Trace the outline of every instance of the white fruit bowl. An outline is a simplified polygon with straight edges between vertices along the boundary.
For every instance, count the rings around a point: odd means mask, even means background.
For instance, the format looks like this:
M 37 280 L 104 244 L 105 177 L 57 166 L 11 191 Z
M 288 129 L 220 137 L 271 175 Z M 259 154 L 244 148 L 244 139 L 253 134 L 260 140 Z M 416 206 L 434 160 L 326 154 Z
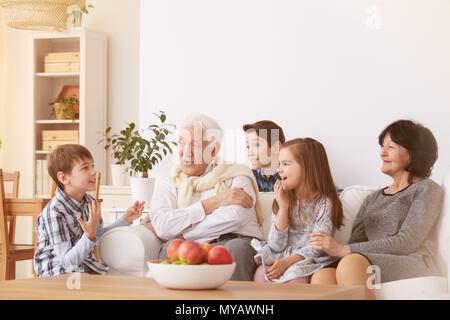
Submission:
M 147 262 L 151 275 L 159 285 L 169 288 L 176 289 L 211 289 L 219 287 L 229 280 L 233 273 L 236 266 L 236 263 L 220 265 L 185 265 L 163 264 L 155 262 Z

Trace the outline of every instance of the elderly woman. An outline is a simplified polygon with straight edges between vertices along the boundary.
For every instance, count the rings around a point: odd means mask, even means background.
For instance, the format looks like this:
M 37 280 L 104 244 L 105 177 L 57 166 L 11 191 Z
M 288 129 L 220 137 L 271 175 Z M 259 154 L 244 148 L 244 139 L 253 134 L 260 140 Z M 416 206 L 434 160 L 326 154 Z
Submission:
M 369 277 L 374 277 L 368 273 L 368 266 L 374 266 L 376 278 L 384 282 L 414 277 L 433 275 L 438 274 L 432 258 L 432 244 L 426 240 L 441 212 L 442 194 L 441 187 L 428 177 L 437 158 L 437 143 L 431 131 L 421 125 L 408 120 L 399 120 L 389 125 L 379 136 L 382 164 L 381 171 L 393 178 L 392 184 L 369 195 L 362 205 L 354 223 L 348 244 L 339 243 L 330 235 L 323 233 L 313 233 L 309 242 L 312 246 L 336 258 L 334 263 L 318 271 L 312 276 L 311 283 L 320 284 L 366 285 Z M 373 291 L 366 287 L 366 298 L 374 298 Z

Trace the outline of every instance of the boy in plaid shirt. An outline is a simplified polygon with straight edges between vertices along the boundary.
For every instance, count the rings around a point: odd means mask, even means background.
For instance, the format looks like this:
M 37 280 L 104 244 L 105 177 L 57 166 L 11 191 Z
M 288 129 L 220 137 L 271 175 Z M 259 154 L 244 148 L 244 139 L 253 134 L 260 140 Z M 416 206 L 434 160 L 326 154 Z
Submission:
M 49 154 L 47 159 L 48 167 L 48 173 L 57 185 L 55 196 L 47 205 L 39 216 L 37 225 L 38 239 L 37 248 L 34 258 L 34 268 L 38 276 L 49 276 L 72 272 L 86 272 L 96 274 L 106 274 L 110 268 L 96 260 L 92 252 L 95 244 L 102 234 L 115 227 L 129 225 L 142 214 L 145 202 L 136 202 L 126 211 L 125 215 L 107 227 L 103 227 L 100 205 L 95 198 L 85 193 L 96 189 L 96 175 L 93 158 L 88 149 L 83 146 L 75 144 L 61 145 Z

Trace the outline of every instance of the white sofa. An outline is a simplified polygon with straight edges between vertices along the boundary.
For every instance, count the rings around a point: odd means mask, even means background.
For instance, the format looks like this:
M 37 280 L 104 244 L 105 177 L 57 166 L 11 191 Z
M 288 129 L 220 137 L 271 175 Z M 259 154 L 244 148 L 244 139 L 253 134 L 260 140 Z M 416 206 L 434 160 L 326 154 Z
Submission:
M 377 299 L 442 299 L 450 297 L 447 282 L 448 267 L 446 259 L 449 255 L 447 246 L 450 230 L 450 171 L 442 183 L 444 190 L 444 199 L 443 208 L 440 219 L 431 235 L 439 243 L 435 259 L 440 271 L 440 276 L 414 278 L 382 283 L 375 291 Z M 147 274 L 147 261 L 157 259 L 158 252 L 162 243 L 150 232 L 144 226 L 137 225 L 128 227 L 120 227 L 109 231 L 100 238 L 98 245 L 99 258 L 113 269 L 115 273 L 132 276 L 142 277 Z M 336 234 L 336 239 L 345 244 L 350 236 L 352 225 L 360 207 L 366 196 L 378 188 L 366 186 L 352 186 L 345 189 L 340 196 L 344 212 L 344 226 Z M 274 193 L 260 193 L 264 214 L 263 231 L 266 238 L 270 227 L 271 206 L 273 201 Z

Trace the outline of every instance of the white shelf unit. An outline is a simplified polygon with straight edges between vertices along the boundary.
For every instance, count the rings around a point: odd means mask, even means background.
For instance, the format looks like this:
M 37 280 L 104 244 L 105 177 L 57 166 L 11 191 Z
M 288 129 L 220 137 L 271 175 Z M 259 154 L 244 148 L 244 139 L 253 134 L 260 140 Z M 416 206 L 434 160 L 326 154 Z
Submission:
M 73 72 L 55 73 L 51 73 L 40 72 L 36 73 L 37 78 L 38 77 L 49 78 L 62 78 L 75 77 L 75 78 L 80 76 L 80 73 L 78 72 Z
M 102 144 L 97 143 L 101 138 L 106 127 L 107 111 L 107 39 L 106 34 L 89 29 L 81 28 L 81 29 L 59 32 L 33 32 L 31 37 L 33 42 L 33 113 L 33 193 L 35 197 L 49 197 L 48 193 L 37 192 L 36 183 L 36 178 L 43 179 L 39 174 L 38 178 L 36 166 L 38 160 L 45 160 L 49 152 L 42 149 L 42 130 L 79 130 L 79 143 L 87 147 L 93 155 L 96 169 L 102 173 L 102 184 L 106 181 L 107 174 L 106 157 Z M 51 115 L 51 108 L 49 104 L 56 98 L 64 85 L 79 85 L 79 120 L 55 120 Z M 52 52 L 80 52 L 80 72 L 44 73 L 44 58 L 46 54 Z M 47 174 L 45 169 L 43 174 Z

